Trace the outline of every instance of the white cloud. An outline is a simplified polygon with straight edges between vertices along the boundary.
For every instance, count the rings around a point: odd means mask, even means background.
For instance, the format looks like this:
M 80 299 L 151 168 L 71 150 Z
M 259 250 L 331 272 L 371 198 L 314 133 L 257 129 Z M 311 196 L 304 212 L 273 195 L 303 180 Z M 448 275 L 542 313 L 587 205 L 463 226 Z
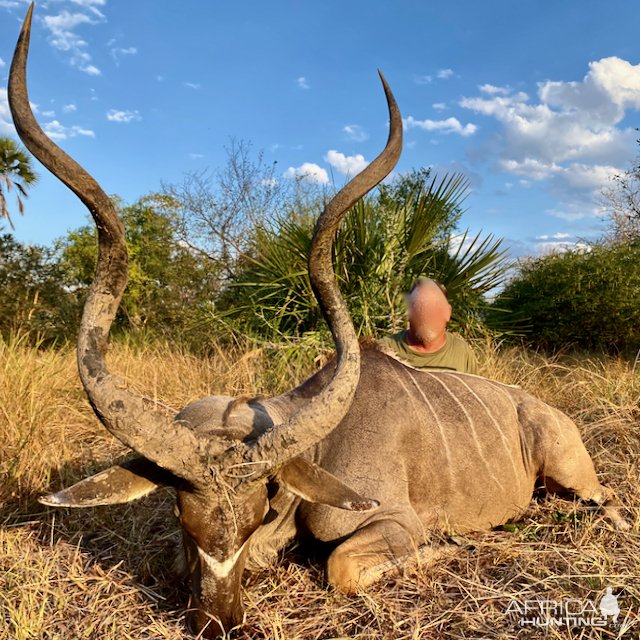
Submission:
M 357 142 L 361 142 L 365 141 L 369 138 L 369 134 L 360 125 L 356 124 L 351 124 L 346 126 L 342 129 L 347 135 L 349 139 Z
M 565 110 L 589 111 L 592 116 L 597 116 L 601 124 L 615 124 L 624 117 L 624 110 L 628 108 L 640 109 L 640 65 L 631 65 L 629 62 L 616 57 L 608 57 L 589 64 L 589 71 L 582 82 L 556 82 L 548 81 L 539 85 L 539 96 L 542 101 L 552 106 Z
M 69 126 L 65 126 L 56 119 L 41 124 L 44 131 L 52 140 L 62 140 L 79 136 L 91 137 L 95 137 L 94 131 L 77 125 Z M 0 135 L 10 135 L 15 136 L 16 132 L 12 120 L 8 103 L 7 92 L 6 88 L 0 88 Z M 39 113 L 43 117 L 52 117 L 54 111 L 44 111 Z M 38 114 L 39 112 L 37 105 L 31 103 L 31 107 L 34 113 Z
M 98 5 L 102 7 L 106 5 L 106 0 L 69 0 L 74 4 L 87 9 L 91 11 L 95 15 L 99 17 L 104 17 L 102 13 L 97 9 Z
M 16 132 L 11 115 L 8 102 L 7 88 L 0 87 L 0 135 L 10 135 L 15 136 Z M 34 103 L 30 103 L 35 114 L 37 112 L 37 108 Z
M 610 180 L 611 176 L 619 170 L 615 167 L 610 165 L 593 165 L 577 163 L 572 163 L 564 168 L 561 174 L 569 187 L 594 190 L 599 188 Z
M 364 157 L 361 153 L 354 156 L 346 156 L 342 153 L 332 150 L 327 152 L 324 158 L 331 166 L 341 173 L 347 176 L 352 177 L 361 172 L 369 163 Z
M 414 83 L 420 85 L 427 85 L 432 83 L 434 79 L 438 79 L 445 80 L 449 79 L 454 76 L 454 70 L 447 68 L 445 69 L 441 69 L 436 72 L 435 76 L 430 74 L 420 75 L 414 75 Z
M 11 9 L 16 8 L 22 5 L 30 2 L 30 0 L 22 0 L 22 2 L 15 0 L 0 0 L 0 8 L 6 8 Z
M 123 123 L 129 123 L 133 121 L 137 121 L 142 120 L 138 110 L 121 110 L 111 109 L 106 113 L 107 120 L 112 122 Z
M 409 115 L 408 117 L 403 119 L 405 129 L 419 128 L 428 131 L 435 131 L 446 134 L 454 133 L 466 137 L 473 135 L 477 130 L 477 125 L 470 123 L 462 125 L 458 119 L 454 117 L 447 118 L 446 120 L 434 120 L 428 119 L 422 120 L 418 120 Z
M 50 32 L 52 36 L 51 43 L 55 48 L 65 51 L 69 51 L 77 47 L 83 47 L 88 44 L 72 31 L 72 30 L 82 24 L 93 24 L 94 22 L 90 17 L 83 13 L 73 13 L 66 10 L 57 15 L 50 15 L 44 16 L 43 21 L 45 26 Z
M 572 236 L 567 233 L 561 232 L 557 232 L 551 235 L 546 234 L 542 235 L 536 237 L 536 240 L 542 240 L 546 241 L 550 239 L 563 240 Z
M 0 135 L 10 134 L 11 135 L 15 135 L 15 130 L 10 113 L 8 103 L 7 92 L 7 88 L 0 88 Z
M 490 95 L 507 95 L 511 93 L 511 89 L 507 87 L 501 87 L 489 84 L 483 84 L 478 87 L 481 92 L 486 93 Z
M 492 159 L 500 170 L 519 176 L 525 181 L 544 182 L 545 187 L 558 203 L 546 213 L 565 220 L 599 217 L 603 213 L 597 203 L 599 193 L 613 173 L 619 172 L 633 154 L 637 132 L 621 123 L 630 110 L 640 110 L 640 67 L 613 56 L 590 63 L 587 74 L 579 81 L 562 81 L 548 80 L 538 84 L 536 97 L 532 98 L 525 93 L 487 84 L 479 87 L 484 96 L 464 98 L 460 103 L 462 107 L 495 120 L 500 127 L 491 144 L 484 149 L 485 159 Z M 483 155 L 480 149 L 475 155 Z
M 71 103 L 70 104 L 64 105 L 62 109 L 63 113 L 71 113 L 77 111 L 77 107 L 75 104 Z
M 525 176 L 537 180 L 541 180 L 562 172 L 562 167 L 554 163 L 550 163 L 544 162 L 535 158 L 527 157 L 520 161 L 512 159 L 502 159 L 498 164 L 501 169 L 511 174 Z
M 6 64 L 2 58 L 0 56 L 0 68 L 4 68 L 6 65 Z
M 311 183 L 324 184 L 329 184 L 329 177 L 326 170 L 314 163 L 304 163 L 298 167 L 290 167 L 284 172 L 283 176 L 288 179 L 297 179 Z
M 443 111 L 447 109 L 448 108 L 446 104 L 447 103 L 438 102 L 440 103 L 436 103 L 432 104 L 432 108 L 435 110 L 439 111 Z
M 306 90 L 310 89 L 310 86 L 305 76 L 301 76 L 296 79 L 296 83 L 299 88 Z
M 50 42 L 53 47 L 70 54 L 70 60 L 72 65 L 91 75 L 100 75 L 100 69 L 91 63 L 92 57 L 87 51 L 88 43 L 73 30 L 84 24 L 96 24 L 97 21 L 85 13 L 71 12 L 64 10 L 58 14 L 44 16 L 43 23 L 45 27 L 51 33 Z M 91 8 L 96 18 L 104 18 L 101 13 L 91 5 L 97 3 L 86 0 L 85 5 L 80 1 L 75 3 L 85 8 Z
M 126 48 L 118 47 L 114 47 L 110 49 L 110 54 L 114 60 L 116 64 L 119 64 L 123 57 L 134 55 L 138 53 L 137 47 L 130 47 Z
M 188 88 L 195 90 L 199 90 L 201 88 L 201 84 L 197 83 L 189 82 L 183 82 L 183 85 Z
M 484 84 L 484 92 L 491 94 L 490 98 L 464 98 L 460 103 L 463 107 L 496 119 L 503 127 L 501 134 L 501 158 L 520 164 L 527 158 L 533 158 L 543 164 L 573 162 L 584 162 L 616 165 L 627 160 L 635 134 L 631 129 L 622 129 L 617 126 L 624 118 L 626 109 L 640 109 L 640 65 L 634 66 L 618 58 L 606 58 L 589 64 L 589 71 L 581 82 L 546 81 L 538 85 L 538 101 L 534 104 L 526 93 L 510 94 L 504 87 L 497 91 L 487 91 Z
M 578 251 L 587 252 L 591 250 L 591 247 L 583 241 L 576 239 L 569 240 L 571 234 L 554 234 L 551 239 L 548 235 L 539 236 L 534 244 L 534 248 L 537 254 L 545 255 L 555 253 L 564 253 L 568 251 Z M 561 238 L 556 237 L 561 235 Z
M 63 125 L 57 120 L 53 120 L 44 124 L 43 127 L 44 132 L 48 135 L 48 137 L 54 140 L 62 140 L 78 136 L 95 137 L 95 133 L 91 130 L 78 126 L 74 126 L 68 127 Z

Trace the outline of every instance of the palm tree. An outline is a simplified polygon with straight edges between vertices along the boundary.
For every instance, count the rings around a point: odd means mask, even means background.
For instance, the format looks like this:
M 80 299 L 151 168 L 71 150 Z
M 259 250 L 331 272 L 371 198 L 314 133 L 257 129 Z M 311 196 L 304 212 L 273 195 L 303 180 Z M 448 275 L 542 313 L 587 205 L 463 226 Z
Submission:
M 411 172 L 356 203 L 347 215 L 335 241 L 335 269 L 357 330 L 363 337 L 373 337 L 403 328 L 406 316 L 403 295 L 418 276 L 425 275 L 436 279 L 445 285 L 454 310 L 453 327 L 469 336 L 482 336 L 489 332 L 484 322 L 488 305 L 485 295 L 502 283 L 509 265 L 501 241 L 493 236 L 461 234 L 456 232 L 468 186 L 467 180 L 461 175 L 431 176 L 428 168 Z M 318 331 L 323 323 L 310 286 L 306 261 L 313 231 L 313 215 L 285 212 L 271 224 L 259 226 L 252 233 L 253 250 L 240 261 L 235 279 L 219 306 L 219 312 L 248 322 L 246 331 L 268 336 L 302 336 Z M 495 325 L 491 330 L 500 331 Z
M 38 178 L 32 167 L 31 158 L 21 146 L 11 138 L 5 137 L 0 137 L 0 218 L 6 217 L 11 227 L 14 228 L 6 202 L 6 195 L 14 186 L 17 191 L 16 195 L 19 213 L 23 215 L 24 207 L 22 197 L 27 198 L 26 189 L 33 185 Z

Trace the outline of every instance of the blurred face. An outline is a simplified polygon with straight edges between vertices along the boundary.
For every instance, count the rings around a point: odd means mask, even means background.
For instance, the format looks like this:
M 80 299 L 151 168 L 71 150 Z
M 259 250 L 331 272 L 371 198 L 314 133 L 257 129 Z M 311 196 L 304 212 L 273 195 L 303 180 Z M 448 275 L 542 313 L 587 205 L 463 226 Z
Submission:
M 424 344 L 432 343 L 443 336 L 451 316 L 451 308 L 444 294 L 435 282 L 426 280 L 417 285 L 409 296 L 409 303 L 408 314 L 410 327 L 414 336 Z

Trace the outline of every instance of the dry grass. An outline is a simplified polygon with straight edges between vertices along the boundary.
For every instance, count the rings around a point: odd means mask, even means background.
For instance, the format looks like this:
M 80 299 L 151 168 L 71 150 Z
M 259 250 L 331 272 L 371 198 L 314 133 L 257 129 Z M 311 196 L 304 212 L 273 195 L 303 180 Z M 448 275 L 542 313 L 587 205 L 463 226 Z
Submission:
M 366 594 L 350 597 L 325 588 L 321 563 L 290 553 L 277 567 L 245 578 L 246 624 L 238 636 L 243 639 L 271 638 L 277 640 L 347 638 L 402 640 L 452 638 L 639 638 L 640 564 L 638 457 L 640 450 L 640 372 L 624 361 L 612 359 L 549 359 L 515 350 L 499 354 L 488 347 L 485 360 L 485 374 L 520 385 L 570 414 L 578 423 L 603 481 L 616 489 L 634 526 L 632 533 L 617 533 L 586 506 L 552 497 L 534 501 L 523 520 L 502 530 L 465 537 L 456 553 L 430 566 L 413 565 L 398 579 L 389 578 Z M 179 535 L 172 514 L 172 494 L 166 490 L 134 505 L 77 511 L 45 509 L 35 501 L 40 492 L 74 481 L 124 452 L 103 430 L 89 410 L 77 378 L 72 351 L 38 351 L 18 341 L 0 344 L 0 632 L 1 640 L 174 639 L 187 637 L 182 611 L 188 595 L 171 574 L 171 557 Z M 111 364 L 146 393 L 177 407 L 209 393 L 270 393 L 296 382 L 285 375 L 273 375 L 274 355 L 257 350 L 197 359 L 162 346 L 138 348 L 122 345 L 113 348 Z M 599 600 L 608 585 L 618 594 L 621 613 L 616 626 L 549 629 L 523 627 L 506 610 L 512 600 Z M 304 365 L 295 373 L 298 380 L 306 374 Z

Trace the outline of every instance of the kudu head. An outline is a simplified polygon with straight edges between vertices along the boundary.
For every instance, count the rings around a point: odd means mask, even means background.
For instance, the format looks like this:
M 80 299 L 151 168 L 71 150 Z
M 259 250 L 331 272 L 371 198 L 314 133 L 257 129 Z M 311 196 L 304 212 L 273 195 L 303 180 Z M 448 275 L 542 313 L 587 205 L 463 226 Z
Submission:
M 96 271 L 83 312 L 78 339 L 78 367 L 84 389 L 98 418 L 115 437 L 134 451 L 137 456 L 57 493 L 43 498 L 42 503 L 55 506 L 93 506 L 126 502 L 147 495 L 161 485 L 172 485 L 177 491 L 177 511 L 183 535 L 187 571 L 190 575 L 193 599 L 192 627 L 210 639 L 242 622 L 240 582 L 252 534 L 260 527 L 269 509 L 267 484 L 275 478 L 278 484 L 303 499 L 351 510 L 376 509 L 376 501 L 358 495 L 333 476 L 300 457 L 339 424 L 349 407 L 359 380 L 360 355 L 356 334 L 336 283 L 331 260 L 332 244 L 341 219 L 350 207 L 389 174 L 398 159 L 402 143 L 402 122 L 395 100 L 381 75 L 390 113 L 390 135 L 384 151 L 328 203 L 317 221 L 309 257 L 309 272 L 313 290 L 333 336 L 337 354 L 332 377 L 295 411 L 274 417 L 262 404 L 218 396 L 196 401 L 178 413 L 130 389 L 106 367 L 108 335 L 127 282 L 127 255 L 123 226 L 110 199 L 92 177 L 44 134 L 31 112 L 26 85 L 26 70 L 33 5 L 30 6 L 17 44 L 10 71 L 8 98 L 17 133 L 31 153 L 81 199 L 92 215 L 98 231 L 99 252 Z

